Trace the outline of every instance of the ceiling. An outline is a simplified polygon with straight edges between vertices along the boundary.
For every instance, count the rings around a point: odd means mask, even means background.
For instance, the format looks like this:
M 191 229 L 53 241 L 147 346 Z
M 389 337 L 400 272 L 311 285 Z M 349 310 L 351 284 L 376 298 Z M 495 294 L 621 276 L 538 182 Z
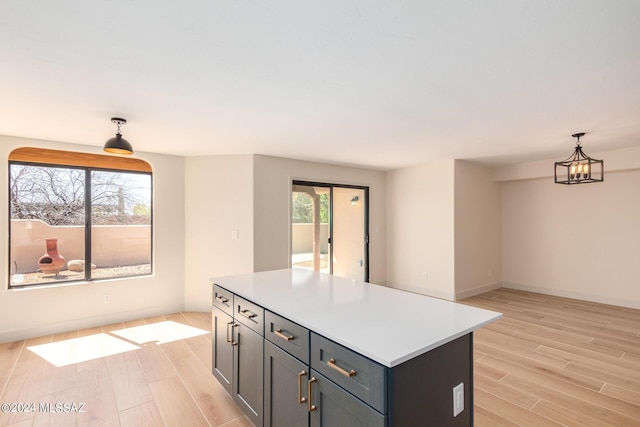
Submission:
M 176 0 L 6 0 L 0 2 L 0 134 L 100 146 L 116 132 L 110 118 L 117 115 L 129 121 L 121 131 L 136 150 L 186 156 L 253 153 L 388 170 L 445 158 L 467 159 L 492 164 L 567 157 L 574 148 L 573 132 L 588 132 L 581 140 L 586 154 L 640 145 L 640 0 L 417 0 L 413 1 L 333 0 L 314 1 Z

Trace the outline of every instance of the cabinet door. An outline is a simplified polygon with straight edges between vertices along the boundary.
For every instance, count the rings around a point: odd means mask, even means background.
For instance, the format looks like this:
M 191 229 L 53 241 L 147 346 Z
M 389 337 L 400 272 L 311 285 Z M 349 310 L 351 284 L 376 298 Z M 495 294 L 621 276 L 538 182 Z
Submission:
M 307 427 L 309 423 L 309 417 L 307 407 L 307 387 L 309 375 L 309 367 L 270 342 L 265 341 L 265 350 L 264 365 L 265 369 L 264 384 L 264 427 Z
M 237 345 L 233 346 L 234 350 L 233 389 L 232 395 L 235 402 L 256 426 L 263 426 L 263 337 L 246 326 L 236 322 L 237 326 L 233 328 L 234 338 Z
M 233 324 L 233 318 L 216 307 L 212 308 L 212 346 L 212 371 L 214 375 L 231 396 L 232 393 L 233 355 L 233 348 L 231 340 Z
M 329 427 L 338 426 L 361 427 L 384 427 L 385 423 L 384 416 L 363 402 L 336 385 L 314 370 L 311 370 L 310 388 L 311 392 L 309 398 L 316 409 L 310 413 L 311 427 Z

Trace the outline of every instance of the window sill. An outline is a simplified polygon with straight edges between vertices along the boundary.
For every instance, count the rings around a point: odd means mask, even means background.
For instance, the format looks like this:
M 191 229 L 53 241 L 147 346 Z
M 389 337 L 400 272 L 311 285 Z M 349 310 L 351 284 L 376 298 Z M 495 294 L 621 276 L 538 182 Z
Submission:
M 128 276 L 99 279 L 71 281 L 58 283 L 35 284 L 23 285 L 10 285 L 5 289 L 8 291 L 13 291 L 20 292 L 30 290 L 37 290 L 53 288 L 87 285 L 94 285 L 109 282 L 140 279 L 154 277 L 153 273 L 133 276 Z

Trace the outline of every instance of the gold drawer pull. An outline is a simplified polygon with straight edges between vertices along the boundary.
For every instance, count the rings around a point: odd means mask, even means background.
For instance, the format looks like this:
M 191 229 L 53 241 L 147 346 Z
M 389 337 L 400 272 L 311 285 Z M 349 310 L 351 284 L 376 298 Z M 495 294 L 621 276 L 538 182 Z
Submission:
M 308 412 L 312 412 L 316 410 L 316 406 L 311 403 L 312 401 L 312 383 L 316 382 L 317 381 L 315 377 L 312 377 L 308 382 Z
M 288 336 L 283 334 L 281 329 L 276 329 L 274 332 L 274 334 L 283 339 L 287 341 L 291 341 L 294 340 L 294 336 Z
M 347 371 L 336 364 L 335 359 L 331 358 L 327 363 L 327 365 L 337 371 L 341 374 L 347 377 L 351 377 L 356 375 L 356 371 L 355 370 Z
M 222 303 L 223 303 L 223 304 L 228 302 L 229 300 L 226 298 L 222 296 L 217 296 L 216 299 L 217 300 Z
M 247 309 L 243 310 L 242 309 L 239 313 L 245 317 L 249 319 L 252 319 L 253 317 L 257 317 L 258 315 L 254 313 Z
M 302 381 L 304 377 L 305 377 L 307 373 L 303 370 L 297 375 L 299 376 L 298 381 L 298 400 L 301 404 L 306 402 L 306 398 L 301 395 L 302 391 Z

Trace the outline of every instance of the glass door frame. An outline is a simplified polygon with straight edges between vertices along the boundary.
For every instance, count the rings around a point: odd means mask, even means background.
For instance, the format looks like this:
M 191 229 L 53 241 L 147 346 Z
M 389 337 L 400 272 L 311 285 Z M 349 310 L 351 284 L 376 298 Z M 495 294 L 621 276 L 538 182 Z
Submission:
M 333 243 L 334 239 L 333 226 L 333 205 L 334 207 L 333 192 L 333 188 L 354 189 L 364 191 L 364 248 L 363 252 L 364 262 L 364 282 L 369 282 L 369 186 L 341 184 L 322 182 L 301 180 L 293 179 L 291 182 L 291 189 L 290 194 L 292 194 L 295 186 L 323 187 L 329 189 L 329 235 L 328 239 L 329 247 L 329 268 L 330 274 L 333 274 Z M 290 225 L 289 229 L 292 230 L 293 223 L 290 209 L 289 220 Z M 292 247 L 290 246 L 289 262 L 291 263 L 292 255 L 291 257 Z

